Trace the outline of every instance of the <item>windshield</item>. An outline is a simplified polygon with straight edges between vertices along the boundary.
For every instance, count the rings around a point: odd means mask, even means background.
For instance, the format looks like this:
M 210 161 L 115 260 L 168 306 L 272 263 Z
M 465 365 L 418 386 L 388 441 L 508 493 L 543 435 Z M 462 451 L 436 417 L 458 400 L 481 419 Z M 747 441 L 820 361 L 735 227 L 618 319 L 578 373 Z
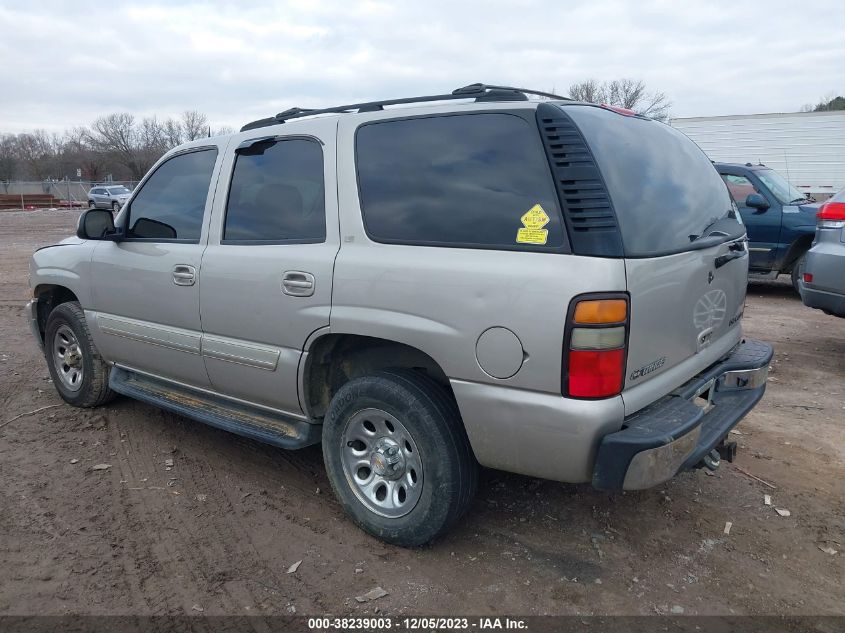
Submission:
M 769 169 L 755 171 L 755 173 L 782 205 L 796 204 L 807 200 L 806 196 L 800 191 L 787 182 L 779 173 Z
M 108 190 L 111 195 L 122 195 L 129 194 L 130 190 L 124 186 L 109 188 Z

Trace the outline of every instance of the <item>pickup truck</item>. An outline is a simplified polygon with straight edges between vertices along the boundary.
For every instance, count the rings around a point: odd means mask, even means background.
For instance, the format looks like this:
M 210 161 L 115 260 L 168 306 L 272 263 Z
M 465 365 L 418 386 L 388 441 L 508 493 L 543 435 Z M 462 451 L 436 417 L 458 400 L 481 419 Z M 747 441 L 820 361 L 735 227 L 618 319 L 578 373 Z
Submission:
M 807 253 L 812 244 L 816 229 L 816 216 L 820 205 L 788 183 L 779 173 L 763 165 L 715 163 L 715 167 L 726 183 L 739 209 L 743 221 L 746 225 L 749 242 L 749 278 L 764 279 L 774 279 L 780 274 L 790 274 L 793 286 L 797 293 Z

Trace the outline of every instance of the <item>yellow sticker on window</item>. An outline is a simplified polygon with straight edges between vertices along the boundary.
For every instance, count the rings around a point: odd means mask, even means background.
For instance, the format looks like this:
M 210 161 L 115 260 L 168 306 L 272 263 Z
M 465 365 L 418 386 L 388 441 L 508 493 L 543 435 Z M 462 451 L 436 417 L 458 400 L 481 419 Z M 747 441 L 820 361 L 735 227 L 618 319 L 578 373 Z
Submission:
M 523 243 L 545 245 L 548 237 L 548 230 L 544 229 L 520 228 L 517 233 L 516 243 Z
M 523 228 L 518 229 L 516 243 L 521 243 L 546 245 L 548 236 L 548 230 L 542 228 L 549 223 L 550 219 L 540 204 L 536 204 L 521 217 Z

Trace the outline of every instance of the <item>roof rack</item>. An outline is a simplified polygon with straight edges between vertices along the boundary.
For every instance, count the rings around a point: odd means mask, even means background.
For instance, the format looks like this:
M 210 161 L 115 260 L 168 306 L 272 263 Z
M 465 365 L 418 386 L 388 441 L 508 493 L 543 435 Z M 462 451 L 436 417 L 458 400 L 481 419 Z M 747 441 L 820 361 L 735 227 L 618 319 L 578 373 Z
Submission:
M 477 102 L 490 101 L 526 101 L 528 94 L 560 100 L 570 100 L 569 98 L 554 94 L 535 90 L 505 86 L 499 86 L 475 83 L 457 89 L 448 94 L 422 96 L 351 104 L 319 109 L 306 109 L 294 107 L 279 113 L 272 117 L 254 121 L 243 126 L 241 132 L 253 129 L 279 124 L 289 120 L 319 114 L 381 111 L 386 106 L 415 103 L 474 98 Z

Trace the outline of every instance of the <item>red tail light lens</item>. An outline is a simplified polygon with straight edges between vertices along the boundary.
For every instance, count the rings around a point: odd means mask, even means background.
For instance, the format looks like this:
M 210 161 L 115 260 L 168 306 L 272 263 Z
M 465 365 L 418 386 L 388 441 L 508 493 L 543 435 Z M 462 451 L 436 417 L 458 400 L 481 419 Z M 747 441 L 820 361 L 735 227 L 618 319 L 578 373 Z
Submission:
M 812 283 L 813 281 L 813 274 L 804 272 L 806 273 L 803 273 L 803 281 L 806 283 Z
M 618 395 L 623 388 L 629 316 L 627 296 L 619 293 L 584 295 L 575 299 L 570 306 L 565 336 L 563 386 L 563 395 L 575 398 L 604 398 Z
M 569 355 L 569 395 L 575 397 L 591 398 L 606 397 L 618 394 L 621 390 L 624 365 L 625 349 L 616 349 L 605 351 L 571 351 Z
M 841 228 L 845 227 L 845 203 L 841 202 L 827 202 L 822 206 L 817 214 L 818 226 L 822 228 Z

